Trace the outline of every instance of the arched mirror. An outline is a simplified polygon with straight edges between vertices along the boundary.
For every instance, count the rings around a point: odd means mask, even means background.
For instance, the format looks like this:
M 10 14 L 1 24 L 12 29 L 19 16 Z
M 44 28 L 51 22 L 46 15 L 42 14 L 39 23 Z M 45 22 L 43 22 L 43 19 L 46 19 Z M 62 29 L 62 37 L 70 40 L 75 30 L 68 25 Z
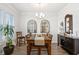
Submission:
M 71 33 L 69 32 L 73 33 L 73 22 L 72 15 L 67 14 L 65 17 L 65 32 L 69 34 Z
M 37 31 L 37 24 L 35 20 L 30 20 L 29 22 L 28 20 L 27 27 L 27 32 L 30 33 L 31 32 L 32 33 L 36 33 Z
M 50 25 L 48 20 L 42 20 L 41 23 L 41 33 L 48 33 L 50 30 Z

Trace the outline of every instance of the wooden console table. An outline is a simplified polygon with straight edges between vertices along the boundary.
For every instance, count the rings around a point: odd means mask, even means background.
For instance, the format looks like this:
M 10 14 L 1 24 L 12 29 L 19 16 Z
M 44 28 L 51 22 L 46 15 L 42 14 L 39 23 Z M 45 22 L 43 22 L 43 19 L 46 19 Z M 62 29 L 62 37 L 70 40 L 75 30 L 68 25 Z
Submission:
M 66 36 L 59 34 L 58 34 L 58 46 L 60 46 L 70 53 L 71 54 L 79 54 L 79 37 L 70 36 L 72 37 L 68 36 Z

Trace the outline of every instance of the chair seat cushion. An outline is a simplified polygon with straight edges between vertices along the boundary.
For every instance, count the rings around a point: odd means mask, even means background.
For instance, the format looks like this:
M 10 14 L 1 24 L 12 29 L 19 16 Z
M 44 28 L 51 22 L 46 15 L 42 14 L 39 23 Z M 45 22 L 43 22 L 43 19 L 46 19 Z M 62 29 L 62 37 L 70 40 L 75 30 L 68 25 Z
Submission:
M 22 36 L 20 37 L 18 37 L 18 39 L 22 39 L 26 37 Z

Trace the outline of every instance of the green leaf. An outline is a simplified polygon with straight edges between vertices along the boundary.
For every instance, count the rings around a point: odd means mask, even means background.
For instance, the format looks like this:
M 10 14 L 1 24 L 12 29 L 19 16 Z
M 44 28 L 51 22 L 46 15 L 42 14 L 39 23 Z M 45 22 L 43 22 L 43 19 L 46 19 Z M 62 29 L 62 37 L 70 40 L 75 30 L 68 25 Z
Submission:
M 11 40 L 13 36 L 14 32 L 14 28 L 13 30 L 14 27 L 10 25 L 6 24 L 8 25 L 3 26 L 5 25 L 0 25 L 0 32 L 2 32 L 4 36 L 6 36 L 8 41 L 8 43 L 7 41 L 9 48 L 12 44 L 12 40 Z

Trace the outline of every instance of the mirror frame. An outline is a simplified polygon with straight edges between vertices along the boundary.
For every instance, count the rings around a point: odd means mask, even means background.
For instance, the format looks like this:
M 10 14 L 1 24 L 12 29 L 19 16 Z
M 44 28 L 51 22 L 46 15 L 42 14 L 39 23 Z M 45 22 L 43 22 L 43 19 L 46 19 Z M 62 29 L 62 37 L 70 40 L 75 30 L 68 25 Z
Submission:
M 70 32 L 73 33 L 73 22 L 72 15 L 68 14 L 65 16 L 65 33 L 71 34 L 70 33 Z M 69 26 L 68 24 L 69 22 Z M 67 20 L 68 19 L 70 20 Z M 68 26 L 68 27 L 67 28 L 67 26 Z M 67 29 L 68 29 L 68 30 L 67 31 Z
M 40 23 L 41 29 L 40 30 L 41 33 L 47 33 L 50 32 L 50 24 L 48 20 L 41 20 L 41 23 Z M 44 22 L 47 24 L 48 27 L 47 28 L 49 29 L 45 31 L 45 30 L 43 30 L 44 26 L 45 26 L 45 29 L 46 29 L 46 25 L 44 25 Z M 46 32 L 46 31 L 48 31 Z M 44 26 L 43 25 L 44 25 Z M 42 27 L 43 26 L 43 27 Z
M 33 25 L 32 26 L 34 25 L 34 27 L 32 27 L 33 32 L 30 33 L 37 33 L 37 24 L 35 20 L 29 20 L 27 23 L 27 31 L 29 34 L 31 29 L 29 25 Z

